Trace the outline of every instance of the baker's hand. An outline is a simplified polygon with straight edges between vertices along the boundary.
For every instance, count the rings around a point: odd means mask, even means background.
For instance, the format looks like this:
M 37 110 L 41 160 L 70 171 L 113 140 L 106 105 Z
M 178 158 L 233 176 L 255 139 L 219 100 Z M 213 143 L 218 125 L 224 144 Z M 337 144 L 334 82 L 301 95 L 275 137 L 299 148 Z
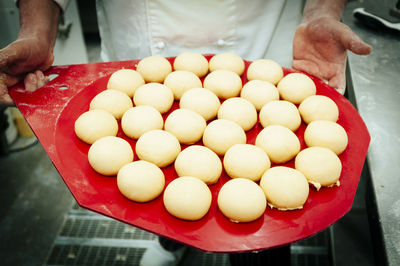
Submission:
M 33 91 L 42 86 L 48 81 L 48 77 L 44 76 L 42 71 L 47 70 L 52 64 L 54 59 L 51 46 L 38 38 L 21 38 L 0 50 L 0 105 L 13 105 L 13 102 L 8 93 L 8 88 L 14 85 L 21 80 L 24 79 L 25 89 L 28 91 Z
M 292 68 L 307 72 L 323 80 L 326 80 L 330 86 L 336 88 L 339 93 L 344 94 L 346 85 L 345 71 L 347 54 L 345 50 L 349 50 L 356 54 L 362 55 L 366 55 L 370 53 L 372 49 L 369 45 L 365 43 L 346 25 L 332 18 L 327 17 L 319 18 L 300 24 L 295 33 L 293 44 L 293 57 Z

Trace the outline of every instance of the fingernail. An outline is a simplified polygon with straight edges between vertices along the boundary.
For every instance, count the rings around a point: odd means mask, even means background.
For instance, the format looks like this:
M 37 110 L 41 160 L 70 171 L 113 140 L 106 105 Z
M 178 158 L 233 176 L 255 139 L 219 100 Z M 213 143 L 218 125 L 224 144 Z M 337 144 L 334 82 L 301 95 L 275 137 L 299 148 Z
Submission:
M 339 88 L 335 89 L 342 95 L 344 95 L 345 91 L 345 89 L 341 88 Z

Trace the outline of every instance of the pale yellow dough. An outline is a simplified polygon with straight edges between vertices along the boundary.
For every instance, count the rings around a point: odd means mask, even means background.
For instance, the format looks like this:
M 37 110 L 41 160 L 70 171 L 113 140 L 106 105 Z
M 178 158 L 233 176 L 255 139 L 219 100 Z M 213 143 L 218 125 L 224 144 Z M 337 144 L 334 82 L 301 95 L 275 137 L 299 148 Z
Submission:
M 269 169 L 271 164 L 269 159 L 266 153 L 260 148 L 256 146 L 249 144 L 237 144 L 228 149 L 225 155 L 223 160 L 224 168 L 228 175 L 232 178 L 246 178 L 256 182 L 260 180 L 261 177 L 267 169 Z
M 193 145 L 188 147 L 181 152 L 176 159 L 174 166 L 178 176 L 192 176 L 200 179 L 207 184 L 213 184 L 217 182 L 222 172 L 222 164 L 219 157 L 210 149 L 206 147 L 199 145 Z
M 308 124 L 313 121 L 320 120 L 325 120 L 335 122 L 338 120 L 339 112 L 338 107 L 334 101 L 327 96 L 319 95 L 312 95 L 303 100 L 300 105 L 298 109 L 304 122 Z
M 198 220 L 206 215 L 211 205 L 212 197 L 211 192 L 207 185 L 201 180 L 195 177 L 184 176 L 186 177 L 180 177 L 169 183 L 164 192 L 163 201 L 166 209 L 171 215 L 184 220 Z
M 75 132 L 78 138 L 87 143 L 90 144 L 103 137 L 108 136 L 116 136 L 118 129 L 118 124 L 114 116 L 108 112 L 100 109 L 95 110 L 91 110 L 81 114 L 75 122 L 74 126 Z
M 191 72 L 183 70 L 180 70 L 172 72 L 165 78 L 164 82 L 164 86 L 165 85 L 171 89 L 174 94 L 174 99 L 179 100 L 186 91 L 193 88 L 197 88 L 202 87 L 202 85 L 201 81 L 198 76 Z
M 121 120 L 121 126 L 124 133 L 129 137 L 134 139 L 138 139 L 141 135 L 151 130 L 158 129 L 162 129 L 164 124 L 163 118 L 158 110 L 151 106 L 143 105 L 131 108 L 125 112 Z
M 107 86 L 107 89 L 119 90 L 125 93 L 131 98 L 132 98 L 136 89 L 144 84 L 145 84 L 145 82 L 141 75 L 136 71 L 132 69 L 121 69 L 113 73 L 109 79 Z
M 261 110 L 259 114 L 259 118 L 261 123 L 264 128 L 270 125 L 281 125 L 286 127 L 295 132 L 299 127 L 301 123 L 301 118 L 298 110 L 296 106 L 290 102 L 281 100 L 279 101 L 271 101 L 264 105 Z
M 236 178 L 225 183 L 220 190 L 218 196 L 218 206 L 222 213 L 233 222 L 250 222 L 256 220 L 264 214 L 266 207 L 266 198 L 262 189 L 254 182 L 248 179 L 242 178 Z
M 238 96 L 242 87 L 242 82 L 240 76 L 235 73 L 231 71 L 227 70 L 215 70 L 207 75 L 204 81 L 204 88 L 208 89 L 215 93 L 218 97 L 222 99 L 226 99 Z
M 239 76 L 243 74 L 245 67 L 245 65 L 243 59 L 239 56 L 233 53 L 227 52 L 215 55 L 210 59 L 209 66 L 211 72 L 218 70 L 224 69 L 225 70 L 229 70 L 239 75 Z
M 274 61 L 273 60 L 265 59 L 260 59 L 251 63 L 247 71 L 247 78 L 249 81 L 252 80 L 260 80 L 267 81 L 275 85 L 282 79 L 283 75 L 283 71 L 280 65 Z
M 267 103 L 274 100 L 279 100 L 279 93 L 276 87 L 271 83 L 266 81 L 258 80 L 251 80 L 244 85 L 241 91 L 240 96 L 245 99 L 251 102 L 255 107 L 257 111 L 260 111 L 263 106 Z
M 193 73 L 199 77 L 201 77 L 205 76 L 208 72 L 209 64 L 207 60 L 203 55 L 199 53 L 187 52 L 183 52 L 176 57 L 173 65 L 175 70 L 184 70 L 189 71 Z
M 316 87 L 314 83 L 311 78 L 304 74 L 300 73 L 291 73 L 282 78 L 282 80 L 278 83 L 277 88 L 279 92 L 282 99 L 289 101 L 295 104 L 300 104 L 303 100 L 312 95 L 316 95 Z
M 106 136 L 95 141 L 90 148 L 88 152 L 88 157 L 89 163 L 94 170 L 100 174 L 108 176 L 112 176 L 117 174 L 121 167 L 133 161 L 133 151 L 129 143 L 125 140 L 121 138 L 113 136 Z
M 243 98 L 238 97 L 234 97 L 226 100 L 223 102 L 218 111 L 218 119 L 225 119 L 230 120 L 237 123 L 246 131 L 247 131 L 254 127 L 257 121 L 257 112 L 254 106 L 250 102 Z
M 131 98 L 126 94 L 120 91 L 116 90 L 106 90 L 101 92 L 94 97 L 90 103 L 90 110 L 99 109 L 105 110 L 113 115 L 116 119 L 120 119 L 122 116 L 128 109 L 134 107 Z
M 166 58 L 159 56 L 150 56 L 140 60 L 137 66 L 137 70 L 141 75 L 146 82 L 157 82 L 162 83 L 168 74 L 172 72 L 172 68 L 170 63 Z
M 304 134 L 304 139 L 308 147 L 318 146 L 327 148 L 339 155 L 345 150 L 348 144 L 348 137 L 346 132 L 344 128 L 340 125 L 332 121 L 328 121 L 318 120 L 310 123 L 307 127 Z
M 176 158 L 182 149 L 178 140 L 175 136 L 168 132 L 163 130 L 152 130 L 143 134 L 138 140 L 136 144 L 136 153 L 140 159 L 153 163 L 159 167 L 164 167 L 172 163 Z
M 170 113 L 165 122 L 164 129 L 176 136 L 180 143 L 185 144 L 192 144 L 200 140 L 206 127 L 206 122 L 204 118 L 200 115 L 193 111 L 188 109 L 178 109 Z
M 133 100 L 136 106 L 145 105 L 149 105 L 153 107 L 158 110 L 161 114 L 165 113 L 169 111 L 172 105 L 174 100 L 174 96 L 172 90 L 166 86 L 162 84 L 156 83 L 148 83 L 138 88 L 135 93 Z
M 309 186 L 306 177 L 300 172 L 292 168 L 279 166 L 281 167 L 274 167 L 266 171 L 262 177 L 260 183 L 260 185 L 266 196 L 268 204 L 271 208 L 276 208 L 280 210 L 287 210 L 302 209 L 309 195 Z
M 339 179 L 341 174 L 342 166 L 341 162 L 339 158 L 335 153 L 330 150 L 326 148 L 320 147 L 311 147 L 301 151 L 296 157 L 295 162 L 295 168 L 304 174 L 308 181 L 310 183 L 315 186 L 318 191 L 321 187 L 329 187 L 335 185 L 340 185 Z
M 280 125 L 272 125 L 263 129 L 257 136 L 255 144 L 266 152 L 271 161 L 275 163 L 284 163 L 292 159 L 297 155 L 300 150 L 300 142 L 296 135 L 289 129 Z
M 182 96 L 180 100 L 180 105 L 179 103 L 181 109 L 189 109 L 194 111 L 202 116 L 207 121 L 215 117 L 221 104 L 218 98 L 212 91 L 202 88 L 194 88 L 185 92 Z
M 127 164 L 120 169 L 117 176 L 117 184 L 118 188 L 123 195 L 129 199 L 134 201 L 141 202 L 146 202 L 150 201 L 154 199 L 160 195 L 164 188 L 165 182 L 165 178 L 163 173 L 160 168 L 153 164 L 149 162 L 143 161 L 137 161 Z
M 209 148 L 219 155 L 224 155 L 228 149 L 232 146 L 236 144 L 246 144 L 246 135 L 243 129 L 236 123 L 232 121 L 223 119 L 217 119 L 208 124 L 204 132 L 203 137 L 203 145 Z

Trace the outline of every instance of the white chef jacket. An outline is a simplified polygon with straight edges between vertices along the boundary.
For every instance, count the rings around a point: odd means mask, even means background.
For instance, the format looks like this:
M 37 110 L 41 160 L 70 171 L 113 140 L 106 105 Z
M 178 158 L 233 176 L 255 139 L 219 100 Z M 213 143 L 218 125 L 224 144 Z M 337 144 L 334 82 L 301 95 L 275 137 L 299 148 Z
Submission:
M 198 52 L 205 54 L 210 53 L 233 52 L 249 60 L 264 58 L 286 0 L 157 0 L 96 0 L 97 12 L 101 42 L 101 56 L 104 61 L 111 61 L 137 59 L 152 55 L 169 56 L 175 56 L 185 51 Z M 55 0 L 64 9 L 68 0 Z

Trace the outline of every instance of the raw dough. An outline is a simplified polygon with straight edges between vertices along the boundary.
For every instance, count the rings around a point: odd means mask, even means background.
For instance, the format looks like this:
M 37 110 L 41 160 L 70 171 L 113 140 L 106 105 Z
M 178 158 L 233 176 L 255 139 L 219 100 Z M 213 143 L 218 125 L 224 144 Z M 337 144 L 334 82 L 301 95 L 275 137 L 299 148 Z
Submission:
M 202 88 L 194 88 L 185 92 L 182 96 L 180 100 L 180 109 L 189 109 L 194 111 L 201 115 L 207 121 L 215 117 L 221 104 L 218 98 L 212 91 Z
M 206 122 L 204 118 L 200 115 L 193 111 L 188 109 L 178 109 L 170 113 L 165 122 L 165 130 L 171 133 L 176 136 L 180 143 L 185 144 L 192 144 L 200 140 L 202 136 L 206 126 Z
M 100 139 L 93 143 L 88 152 L 88 157 L 89 163 L 94 170 L 100 174 L 108 176 L 112 176 L 117 174 L 121 167 L 133 161 L 133 152 L 131 147 L 129 143 L 125 140 L 121 138 L 113 136 L 107 136 Z
M 204 88 L 208 89 L 214 92 L 218 97 L 222 99 L 226 99 L 238 96 L 242 87 L 242 82 L 240 76 L 235 73 L 231 71 L 227 70 L 215 70 L 207 75 L 204 81 Z
M 320 120 L 311 122 L 307 127 L 304 134 L 304 139 L 308 147 L 318 146 L 327 148 L 339 155 L 346 149 L 348 142 L 348 137 L 346 132 L 342 126 L 336 123 L 331 121 L 326 121 Z
M 312 95 L 303 100 L 300 105 L 298 109 L 305 123 L 309 124 L 310 122 L 318 120 L 326 120 L 334 122 L 338 121 L 339 112 L 338 107 L 334 101 L 327 96 L 319 95 Z
M 239 75 L 239 76 L 243 74 L 245 67 L 245 65 L 243 59 L 239 56 L 233 53 L 228 52 L 215 55 L 210 59 L 209 66 L 211 72 L 222 69 L 227 70 L 234 72 Z
M 222 164 L 220 158 L 210 149 L 206 147 L 199 145 L 193 145 L 188 147 L 181 152 L 176 159 L 175 164 L 175 169 L 179 177 L 180 176 L 192 176 L 200 179 L 207 184 L 213 184 L 217 182 L 222 172 Z
M 106 90 L 101 92 L 94 97 L 90 103 L 90 110 L 99 109 L 105 110 L 113 115 L 116 119 L 120 119 L 122 116 L 128 109 L 134 107 L 131 98 L 126 94 L 120 91 L 116 90 Z
M 260 59 L 251 63 L 247 71 L 247 78 L 249 81 L 252 80 L 260 80 L 267 81 L 275 85 L 282 79 L 283 75 L 283 71 L 280 65 L 274 61 L 273 60 L 265 59 Z
M 168 74 L 172 72 L 172 68 L 170 63 L 166 58 L 159 56 L 150 56 L 140 60 L 140 61 L 137 66 L 137 70 L 142 76 L 146 82 L 158 82 L 162 83 Z
M 136 89 L 137 88 L 145 84 L 144 80 L 140 74 L 136 71 L 132 69 L 122 69 L 113 73 L 109 79 L 107 86 L 107 89 L 112 89 L 121 91 L 125 93 L 131 98 L 132 98 Z
M 162 114 L 168 112 L 172 105 L 174 100 L 174 96 L 172 90 L 166 86 L 162 84 L 156 83 L 148 83 L 138 88 L 135 93 L 133 100 L 136 106 L 143 105 L 148 105 L 152 106 L 156 109 Z
M 260 148 L 256 146 L 249 144 L 237 144 L 228 149 L 225 155 L 223 160 L 224 168 L 228 175 L 232 178 L 246 178 L 256 182 L 260 180 L 265 171 L 270 168 L 270 161 L 266 153 Z
M 335 185 L 340 185 L 339 178 L 341 174 L 342 166 L 341 162 L 339 158 L 335 153 L 330 150 L 326 148 L 320 147 L 313 147 L 302 150 L 296 157 L 295 162 L 295 168 L 304 174 L 307 179 L 309 183 L 313 184 L 318 191 L 322 187 L 329 187 Z
M 207 185 L 200 179 L 193 177 L 186 176 L 184 177 L 180 177 L 172 181 L 165 189 L 163 198 L 165 207 L 170 214 L 178 218 L 186 220 L 199 220 L 207 213 L 211 205 L 212 197 L 211 192 Z
M 316 87 L 314 83 L 311 78 L 304 74 L 300 73 L 291 73 L 282 78 L 282 80 L 278 83 L 277 88 L 279 92 L 282 99 L 289 101 L 295 104 L 299 104 L 306 98 L 312 95 L 316 95 Z
M 181 147 L 178 140 L 175 136 L 168 132 L 163 130 L 152 130 L 143 134 L 138 140 L 136 144 L 136 153 L 141 160 L 149 161 L 153 163 L 159 167 L 163 167 L 168 165 L 172 163 L 176 158 L 181 151 Z
M 117 184 L 118 188 L 123 195 L 129 199 L 134 201 L 141 202 L 146 202 L 150 201 L 154 199 L 160 195 L 164 188 L 165 182 L 165 178 L 163 172 L 157 166 L 152 163 L 144 161 L 136 161 L 123 166 L 119 171 L 117 177 Z
M 279 93 L 276 87 L 271 83 L 266 81 L 258 80 L 251 80 L 244 85 L 241 92 L 240 96 L 245 99 L 251 102 L 255 107 L 257 111 L 260 111 L 263 106 L 267 103 L 274 100 L 279 100 Z
M 90 144 L 103 137 L 108 136 L 116 136 L 118 129 L 118 124 L 114 116 L 108 112 L 100 109 L 95 110 L 91 110 L 81 114 L 75 122 L 74 126 L 75 132 L 78 138 L 87 143 Z
M 246 135 L 243 129 L 236 123 L 232 121 L 223 119 L 217 119 L 208 124 L 204 132 L 203 137 L 203 142 L 204 146 L 208 147 L 219 155 L 224 155 L 228 149 L 232 146 L 236 144 L 246 144 Z
M 199 77 L 201 77 L 205 76 L 208 72 L 209 64 L 207 60 L 203 55 L 199 53 L 187 52 L 183 52 L 176 57 L 173 65 L 175 70 L 184 70 L 189 71 L 193 73 Z
M 298 110 L 296 106 L 290 102 L 286 101 L 271 101 L 264 105 L 261 110 L 259 116 L 260 121 L 263 127 L 266 127 L 270 125 L 281 125 L 286 127 L 295 132 L 299 127 L 301 123 L 301 118 Z
M 268 204 L 271 208 L 276 208 L 280 210 L 287 210 L 302 209 L 309 195 L 309 186 L 306 177 L 300 172 L 292 168 L 279 166 L 281 167 L 274 167 L 266 171 L 262 178 L 261 177 L 260 185 L 266 196 Z
M 233 222 L 250 222 L 255 220 L 262 216 L 266 208 L 266 198 L 262 189 L 254 182 L 248 179 L 242 178 L 236 178 L 225 183 L 220 190 L 218 196 L 218 206 L 222 213 Z
M 230 120 L 237 123 L 246 131 L 247 131 L 254 127 L 257 121 L 257 112 L 254 106 L 250 102 L 243 98 L 238 97 L 234 97 L 226 100 L 223 102 L 218 111 L 218 119 L 225 119 Z
M 129 137 L 134 139 L 138 139 L 142 134 L 151 130 L 158 129 L 163 129 L 164 122 L 160 112 L 151 106 L 143 105 L 142 106 L 138 106 L 131 108 L 125 112 L 121 120 L 121 126 L 124 133 Z
M 284 163 L 290 160 L 296 156 L 300 150 L 300 142 L 296 135 L 289 129 L 280 125 L 272 125 L 263 129 L 257 136 L 255 144 L 266 152 L 271 161 L 275 163 Z
M 198 76 L 191 72 L 183 70 L 179 70 L 177 71 L 172 72 L 165 78 L 164 82 L 164 86 L 165 85 L 171 89 L 174 94 L 174 99 L 179 100 L 184 93 L 188 90 L 194 88 L 201 88 L 202 84 Z

